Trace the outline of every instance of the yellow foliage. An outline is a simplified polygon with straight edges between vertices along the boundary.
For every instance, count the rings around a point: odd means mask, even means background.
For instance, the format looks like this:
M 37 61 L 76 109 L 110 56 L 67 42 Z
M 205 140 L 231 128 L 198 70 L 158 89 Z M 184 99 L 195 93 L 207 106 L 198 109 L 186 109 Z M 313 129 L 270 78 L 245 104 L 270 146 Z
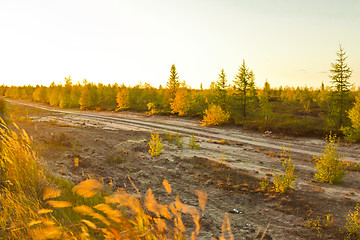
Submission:
M 61 191 L 57 189 L 51 188 L 46 188 L 44 189 L 43 200 L 44 200 L 52 198 L 55 198 L 61 195 Z
M 118 105 L 117 106 L 117 110 L 121 110 L 126 109 L 129 107 L 129 93 L 128 89 L 124 88 L 120 88 L 122 89 L 119 89 L 116 97 L 116 101 Z
M 175 96 L 175 98 L 170 102 L 171 110 L 172 110 L 171 112 L 172 114 L 177 113 L 181 116 L 185 115 L 187 111 L 188 111 L 190 107 L 188 94 L 188 90 L 185 88 L 180 88 L 176 91 Z
M 65 236 L 62 228 L 57 226 L 50 226 L 52 227 L 38 228 L 32 229 L 30 233 L 31 237 L 31 239 L 37 240 L 56 239 L 60 239 Z
M 221 107 L 217 105 L 211 104 L 208 109 L 207 108 L 204 112 L 203 120 L 201 123 L 202 126 L 209 126 L 216 125 L 220 125 L 223 123 L 229 122 L 228 121 L 230 117 L 230 113 L 227 112 L 221 109 Z
M 161 143 L 162 139 L 159 135 L 158 133 L 154 132 L 155 133 L 151 134 L 151 139 L 149 143 L 149 148 L 150 146 L 149 152 L 151 155 L 152 156 L 158 156 L 162 152 L 163 144 Z
M 71 207 L 72 205 L 72 203 L 65 201 L 59 201 L 52 200 L 45 202 L 55 208 L 60 208 Z
M 80 221 L 86 224 L 86 225 L 93 229 L 97 229 L 96 225 L 90 221 L 83 219 Z
M 199 205 L 202 212 L 204 212 L 207 200 L 207 196 L 208 197 L 206 192 L 198 190 L 196 190 L 196 193 L 198 196 Z
M 93 196 L 96 194 L 96 190 L 98 190 L 102 188 L 102 184 L 96 180 L 92 179 L 87 179 L 79 184 L 73 188 L 73 191 L 82 196 L 88 198 Z
M 38 212 L 39 215 L 48 213 L 52 213 L 54 211 L 50 209 L 40 209 Z
M 95 206 L 94 207 L 94 208 L 100 211 L 101 211 L 106 214 L 108 218 L 115 222 L 120 223 L 121 221 L 120 219 L 121 215 L 120 211 L 112 209 L 109 205 L 103 204 L 99 204 Z
M 338 183 L 342 181 L 342 179 L 345 175 L 345 166 L 344 162 L 340 157 L 338 150 L 337 151 L 338 146 L 336 136 L 329 135 L 328 139 L 328 143 L 324 150 L 322 155 L 318 157 L 314 157 L 317 172 L 315 174 L 315 178 L 322 182 L 327 182 L 331 184 Z
M 171 194 L 171 186 L 165 178 L 165 181 L 164 179 L 162 183 L 164 187 L 168 193 L 169 194 Z

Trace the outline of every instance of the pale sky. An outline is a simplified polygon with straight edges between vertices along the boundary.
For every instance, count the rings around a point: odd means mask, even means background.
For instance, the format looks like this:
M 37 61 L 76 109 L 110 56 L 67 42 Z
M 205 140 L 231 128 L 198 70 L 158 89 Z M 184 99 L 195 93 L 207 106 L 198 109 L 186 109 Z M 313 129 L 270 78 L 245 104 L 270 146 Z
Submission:
M 224 68 L 228 81 L 232 82 L 243 59 L 254 73 L 256 85 L 262 87 L 266 78 L 274 88 L 281 85 L 319 87 L 322 81 L 329 86 L 329 76 L 330 63 L 335 61 L 340 42 L 348 55 L 347 63 L 353 70 L 352 83 L 360 87 L 360 0 L 187 0 L 34 0 L 0 0 L 0 84 L 13 85 L 36 84 L 49 85 L 53 80 L 57 83 L 64 82 L 64 78 L 70 74 L 75 83 L 86 78 L 89 82 L 134 85 L 140 82 L 147 82 L 156 87 L 166 84 L 172 63 L 176 65 L 180 78 L 193 88 L 199 88 L 201 82 L 204 87 L 209 87 L 211 82 L 216 81 L 221 69 Z

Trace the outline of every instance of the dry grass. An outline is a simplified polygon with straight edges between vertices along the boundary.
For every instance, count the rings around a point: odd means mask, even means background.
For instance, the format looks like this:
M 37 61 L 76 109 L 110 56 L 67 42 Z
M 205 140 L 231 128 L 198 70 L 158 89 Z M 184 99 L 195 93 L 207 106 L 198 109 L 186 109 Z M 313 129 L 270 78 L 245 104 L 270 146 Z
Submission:
M 193 206 L 182 203 L 179 197 L 172 194 L 171 186 L 165 179 L 162 184 L 172 200 L 169 204 L 158 202 L 150 187 L 143 198 L 135 186 L 137 194 L 130 194 L 122 189 L 104 196 L 104 185 L 95 179 L 85 180 L 76 186 L 72 186 L 67 181 L 47 176 L 39 165 L 37 156 L 30 146 L 30 139 L 24 131 L 19 135 L 7 128 L 2 121 L 0 131 L 1 175 L 0 206 L 2 210 L 0 217 L 0 234 L 3 239 L 196 239 L 201 230 L 200 218 L 204 211 L 207 200 L 207 193 L 200 191 L 196 191 L 198 198 L 198 207 Z M 234 239 L 231 230 L 229 218 L 225 215 L 221 239 Z M 193 220 L 193 225 L 186 229 L 182 218 L 186 214 Z

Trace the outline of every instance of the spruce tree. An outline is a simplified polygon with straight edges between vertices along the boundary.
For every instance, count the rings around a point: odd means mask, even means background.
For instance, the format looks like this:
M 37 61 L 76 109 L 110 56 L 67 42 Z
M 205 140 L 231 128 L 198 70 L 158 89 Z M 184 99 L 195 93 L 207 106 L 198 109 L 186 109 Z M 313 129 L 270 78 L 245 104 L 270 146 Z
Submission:
M 352 85 L 349 81 L 352 74 L 352 70 L 348 66 L 345 61 L 347 58 L 346 53 L 340 45 L 340 49 L 337 53 L 337 58 L 335 62 L 331 64 L 331 70 L 330 68 L 331 75 L 329 76 L 331 79 L 333 90 L 333 94 L 331 108 L 331 116 L 335 122 L 335 126 L 339 128 L 343 126 L 346 118 L 346 111 L 349 110 L 351 101 L 350 94 L 350 89 Z
M 253 72 L 249 70 L 250 69 L 246 67 L 245 60 L 243 60 L 243 63 L 239 68 L 238 74 L 235 77 L 234 84 L 237 91 L 239 92 L 242 99 L 242 113 L 243 117 L 246 117 L 247 105 L 248 101 L 251 96 L 247 96 L 251 94 L 248 94 L 254 92 L 255 87 L 254 80 L 254 76 Z
M 223 110 L 227 109 L 226 108 L 226 107 L 227 87 L 228 89 L 226 75 L 224 71 L 224 69 L 223 68 L 218 76 L 218 79 L 216 83 L 215 84 L 215 100 L 217 105 L 220 105 Z
M 175 99 L 175 95 L 177 90 L 180 86 L 179 77 L 174 63 L 171 67 L 170 72 L 170 76 L 168 81 L 166 85 L 167 90 L 168 94 L 170 100 L 174 100 Z

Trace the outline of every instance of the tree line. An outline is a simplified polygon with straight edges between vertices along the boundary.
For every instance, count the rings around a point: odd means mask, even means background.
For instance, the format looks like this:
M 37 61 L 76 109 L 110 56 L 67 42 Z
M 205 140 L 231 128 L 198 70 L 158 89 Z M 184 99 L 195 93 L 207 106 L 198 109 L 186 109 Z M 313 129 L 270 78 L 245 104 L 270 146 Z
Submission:
M 354 138 L 360 139 L 360 101 L 359 92 L 349 81 L 352 71 L 346 64 L 346 53 L 341 46 L 335 61 L 331 66 L 330 72 L 331 86 L 322 85 L 318 88 L 306 87 L 284 87 L 272 88 L 267 80 L 262 88 L 255 88 L 255 74 L 247 66 L 244 60 L 233 80 L 229 81 L 224 69 L 219 72 L 217 81 L 210 84 L 210 89 L 193 89 L 188 86 L 185 81 L 181 81 L 175 65 L 171 66 L 169 79 L 164 87 L 156 88 L 147 83 L 141 83 L 133 87 L 115 84 L 109 85 L 89 83 L 85 78 L 83 82 L 74 84 L 70 76 L 65 78 L 65 84 L 58 84 L 52 83 L 49 87 L 41 86 L 0 86 L 0 93 L 4 96 L 16 99 L 25 99 L 48 104 L 52 106 L 63 108 L 77 108 L 85 110 L 101 110 L 122 111 L 126 110 L 141 111 L 146 111 L 150 114 L 175 114 L 182 116 L 203 117 L 203 121 L 207 119 L 220 119 L 244 126 L 245 128 L 299 135 L 324 135 L 331 131 L 345 134 Z M 212 123 L 208 124 L 203 125 L 217 125 Z

